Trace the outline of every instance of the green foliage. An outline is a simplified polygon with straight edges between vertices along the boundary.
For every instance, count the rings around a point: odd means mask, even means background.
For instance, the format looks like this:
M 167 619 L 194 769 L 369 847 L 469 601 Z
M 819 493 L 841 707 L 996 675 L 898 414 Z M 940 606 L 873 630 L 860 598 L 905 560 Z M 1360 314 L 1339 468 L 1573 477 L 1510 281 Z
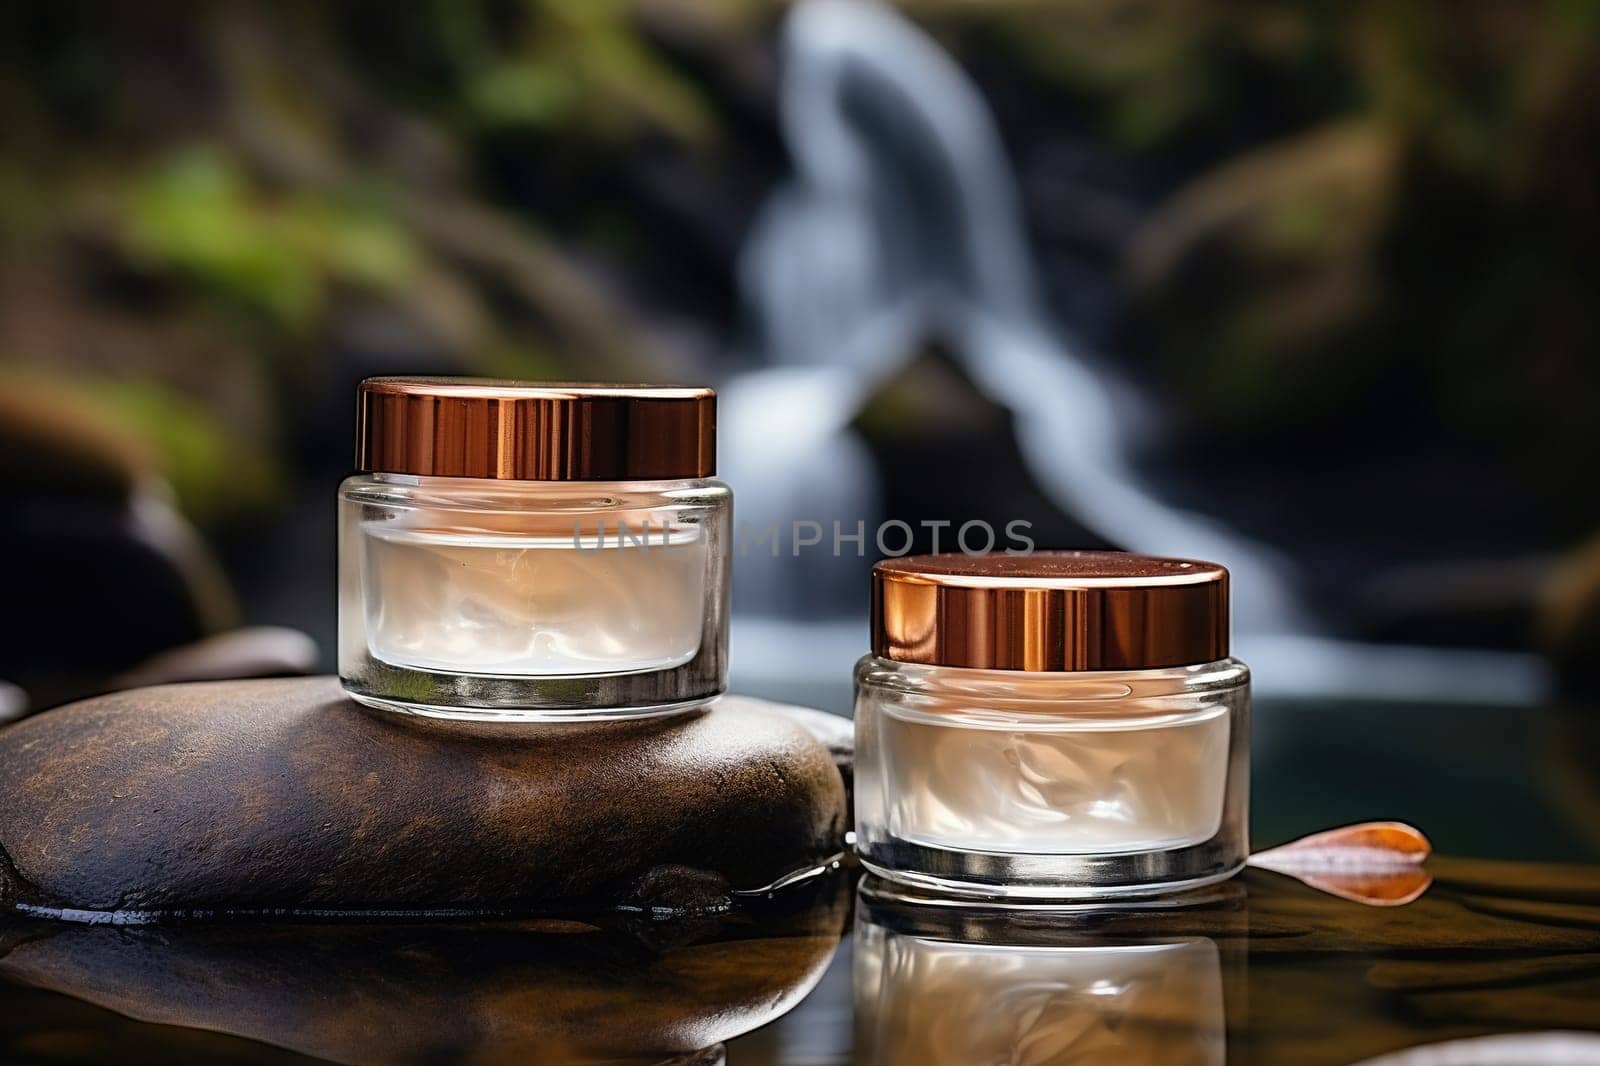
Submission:
M 712 108 L 697 88 L 669 64 L 637 31 L 632 4 L 620 0 L 525 0 L 507 5 L 481 0 L 447 0 L 432 9 L 438 30 L 412 51 L 438 50 L 433 61 L 448 71 L 467 121 L 484 129 L 528 128 L 581 140 L 619 142 L 649 128 L 690 143 L 702 143 L 714 134 L 716 125 Z
M 1281 101 L 1264 101 L 1257 95 L 1262 75 L 1281 78 L 1298 104 L 1312 117 L 1322 113 L 1348 83 L 1336 53 L 1339 41 L 1322 6 L 1312 3 L 1218 4 L 1203 0 L 1155 3 L 1144 0 L 1060 0 L 1047 4 L 1021 2 L 984 9 L 985 29 L 1020 60 L 1030 77 L 1093 105 L 1108 138 L 1129 149 L 1146 150 L 1224 127 L 1238 113 L 1259 113 L 1264 102 L 1275 108 Z
M 473 79 L 467 90 L 469 103 L 473 112 L 490 126 L 555 126 L 572 119 L 581 102 L 581 91 L 570 71 L 556 64 L 530 59 L 518 59 L 500 62 Z
M 389 289 L 405 281 L 414 265 L 415 252 L 406 232 L 370 203 L 305 195 L 274 199 L 253 186 L 239 167 L 218 150 L 192 147 L 167 157 L 132 182 L 124 198 L 123 219 L 127 253 L 145 267 L 174 273 L 230 308 L 250 312 L 283 329 L 298 333 L 313 324 L 328 302 L 330 287 L 336 284 Z

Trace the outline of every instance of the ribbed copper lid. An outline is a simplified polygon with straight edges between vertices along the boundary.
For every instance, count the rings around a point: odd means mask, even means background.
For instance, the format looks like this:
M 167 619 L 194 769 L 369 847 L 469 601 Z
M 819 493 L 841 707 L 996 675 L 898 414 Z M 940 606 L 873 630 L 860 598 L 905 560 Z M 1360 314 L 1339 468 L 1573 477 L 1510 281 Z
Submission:
M 1200 664 L 1227 657 L 1229 645 L 1228 571 L 1213 563 L 1110 552 L 1037 552 L 1025 555 L 942 555 L 902 557 L 877 563 L 872 572 L 873 654 L 900 662 L 988 669 L 1039 671 L 1129 670 Z
M 526 480 L 633 481 L 707 477 L 715 472 L 715 393 L 707 388 L 522 382 L 509 380 L 438 377 L 381 377 L 363 380 L 358 391 L 357 470 L 432 476 Z

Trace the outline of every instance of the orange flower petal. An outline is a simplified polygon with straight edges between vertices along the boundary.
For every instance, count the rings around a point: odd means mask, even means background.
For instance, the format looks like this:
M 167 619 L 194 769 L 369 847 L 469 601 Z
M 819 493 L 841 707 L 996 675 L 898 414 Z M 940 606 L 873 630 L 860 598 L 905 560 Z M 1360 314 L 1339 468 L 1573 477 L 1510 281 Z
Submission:
M 1432 850 L 1428 839 L 1414 827 L 1398 822 L 1367 822 L 1322 832 L 1250 856 L 1249 864 L 1291 876 L 1312 887 L 1349 900 L 1375 906 L 1398 906 L 1416 899 L 1431 885 L 1431 876 L 1420 866 Z

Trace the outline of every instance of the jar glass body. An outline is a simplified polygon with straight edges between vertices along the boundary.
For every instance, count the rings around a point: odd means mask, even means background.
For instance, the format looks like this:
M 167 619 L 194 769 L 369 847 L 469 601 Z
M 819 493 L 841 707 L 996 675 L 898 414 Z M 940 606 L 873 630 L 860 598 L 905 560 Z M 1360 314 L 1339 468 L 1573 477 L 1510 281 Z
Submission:
M 726 678 L 731 491 L 711 478 L 647 482 L 544 482 L 377 474 L 351 476 L 340 489 L 339 661 L 341 682 L 354 699 L 383 708 L 439 717 L 550 720 L 645 716 L 695 708 L 723 692 Z
M 1030 672 L 915 665 L 869 656 L 856 669 L 856 846 L 867 867 L 896 882 L 947 893 L 1022 899 L 1065 899 L 1172 892 L 1223 879 L 1238 871 L 1248 854 L 1249 676 L 1244 664 L 1232 658 L 1195 666 L 1129 671 Z

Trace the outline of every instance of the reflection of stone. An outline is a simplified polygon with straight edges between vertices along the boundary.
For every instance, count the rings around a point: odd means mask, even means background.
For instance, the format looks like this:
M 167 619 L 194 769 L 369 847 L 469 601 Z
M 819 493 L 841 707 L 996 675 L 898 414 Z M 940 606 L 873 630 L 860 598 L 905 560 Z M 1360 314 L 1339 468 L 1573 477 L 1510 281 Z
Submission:
M 731 697 L 709 712 L 628 724 L 494 727 L 431 723 L 366 711 L 345 699 L 331 679 L 224 682 L 134 690 L 59 708 L 0 731 L 0 901 L 37 907 L 129 912 L 205 909 L 533 909 L 629 902 L 638 884 L 648 900 L 717 904 L 726 888 L 753 888 L 838 851 L 845 822 L 843 786 L 828 751 L 805 728 L 759 702 Z
M 793 1007 L 819 979 L 840 940 L 846 899 L 840 877 L 809 897 L 700 930 L 691 941 L 656 951 L 621 931 L 570 921 L 318 925 L 202 924 L 129 929 L 36 922 L 0 927 L 0 976 L 71 995 L 143 1021 L 231 1033 L 339 1062 L 447 1062 L 649 1061 L 694 1052 L 764 1024 Z M 0 1059 L 21 1051 L 0 1045 Z

